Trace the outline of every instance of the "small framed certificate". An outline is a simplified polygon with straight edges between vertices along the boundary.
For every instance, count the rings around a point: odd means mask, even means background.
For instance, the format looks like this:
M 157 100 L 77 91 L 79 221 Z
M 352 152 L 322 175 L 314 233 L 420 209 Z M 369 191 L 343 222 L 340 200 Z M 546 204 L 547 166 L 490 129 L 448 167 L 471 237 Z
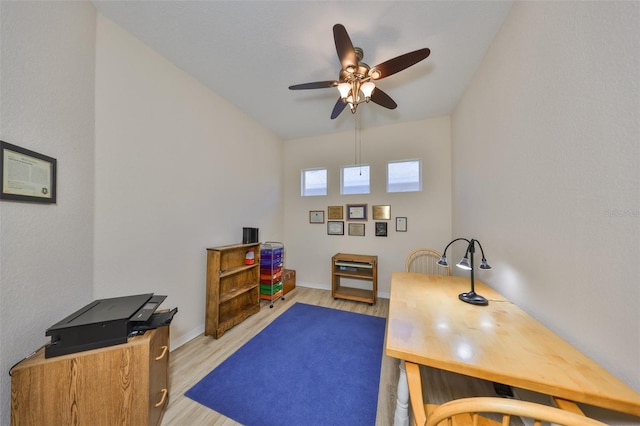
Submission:
M 407 217 L 396 217 L 396 232 L 407 232 Z
M 363 223 L 350 223 L 349 226 L 349 235 L 352 236 L 365 236 L 365 224 Z
M 47 156 L 0 140 L 0 199 L 41 203 L 56 204 L 56 186 L 57 160 Z
M 343 206 L 339 205 L 341 206 L 328 206 L 327 210 L 328 216 L 328 220 L 342 220 L 343 218 Z
M 347 220 L 362 220 L 367 221 L 367 204 L 347 204 Z
M 325 222 L 324 217 L 324 212 L 323 210 L 321 211 L 309 211 L 309 223 L 317 224 L 321 224 Z
M 344 222 L 342 221 L 327 221 L 327 234 L 330 235 L 344 235 Z

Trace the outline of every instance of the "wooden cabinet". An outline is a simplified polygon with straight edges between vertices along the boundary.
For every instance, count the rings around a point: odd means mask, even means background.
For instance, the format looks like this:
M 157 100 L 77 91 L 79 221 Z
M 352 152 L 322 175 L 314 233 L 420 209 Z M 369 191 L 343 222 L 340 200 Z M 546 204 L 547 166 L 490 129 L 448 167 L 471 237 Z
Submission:
M 45 359 L 43 347 L 31 357 L 21 362 L 11 370 L 11 425 L 158 425 L 168 401 L 169 383 L 169 326 L 148 331 L 143 335 L 130 338 L 128 343 Z
M 377 296 L 377 256 L 339 253 L 332 257 L 332 297 L 337 298 L 365 302 L 371 304 L 375 304 Z M 353 280 L 351 285 L 342 279 Z M 356 285 L 358 283 L 363 285 Z
M 207 279 L 206 290 L 205 335 L 209 335 L 219 339 L 227 330 L 243 321 L 248 317 L 258 312 L 260 308 L 259 300 L 260 266 L 260 242 L 251 244 L 241 244 L 224 246 L 207 249 Z M 247 263 L 247 254 L 253 258 Z

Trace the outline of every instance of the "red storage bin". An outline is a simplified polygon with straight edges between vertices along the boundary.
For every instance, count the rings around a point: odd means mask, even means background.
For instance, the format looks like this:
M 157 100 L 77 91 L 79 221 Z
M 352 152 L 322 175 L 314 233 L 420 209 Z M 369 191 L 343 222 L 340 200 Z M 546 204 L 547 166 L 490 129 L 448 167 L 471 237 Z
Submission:
M 261 270 L 260 279 L 260 283 L 263 284 L 270 284 L 276 282 L 281 281 L 282 277 L 282 270 L 272 273 L 274 274 L 269 273 L 265 273 L 265 272 L 269 272 L 271 271 L 267 271 Z

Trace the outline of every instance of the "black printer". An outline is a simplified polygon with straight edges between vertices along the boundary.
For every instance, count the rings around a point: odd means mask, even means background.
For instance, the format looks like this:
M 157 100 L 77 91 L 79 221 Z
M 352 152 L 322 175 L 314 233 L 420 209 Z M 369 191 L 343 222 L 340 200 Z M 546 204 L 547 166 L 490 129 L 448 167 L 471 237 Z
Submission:
M 70 315 L 47 329 L 45 335 L 51 337 L 51 342 L 45 348 L 45 358 L 52 357 L 124 343 L 128 342 L 128 337 L 135 328 L 148 322 L 160 304 L 164 301 L 167 296 L 161 296 L 150 293 L 136 295 L 96 300 Z M 176 309 L 170 313 L 170 317 L 178 310 Z

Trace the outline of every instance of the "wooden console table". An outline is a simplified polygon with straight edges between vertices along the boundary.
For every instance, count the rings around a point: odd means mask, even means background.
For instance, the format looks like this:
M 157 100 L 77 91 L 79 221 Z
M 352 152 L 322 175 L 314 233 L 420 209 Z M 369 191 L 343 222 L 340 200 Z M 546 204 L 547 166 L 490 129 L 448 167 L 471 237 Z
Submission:
M 11 426 L 28 425 L 159 425 L 165 408 L 168 403 L 169 381 L 169 326 L 165 326 L 128 339 L 128 343 L 49 358 L 44 358 L 44 347 L 31 357 L 21 362 L 11 370 Z
M 457 294 L 468 291 L 470 283 L 468 277 L 441 276 L 393 271 L 392 275 L 386 337 L 386 354 L 391 357 L 533 391 L 549 395 L 557 399 L 583 403 L 640 416 L 640 394 L 625 384 L 481 281 L 475 280 L 476 291 L 489 300 L 489 306 L 477 306 L 461 302 Z M 403 361 L 401 363 L 395 423 L 407 425 L 408 421 L 408 393 Z

